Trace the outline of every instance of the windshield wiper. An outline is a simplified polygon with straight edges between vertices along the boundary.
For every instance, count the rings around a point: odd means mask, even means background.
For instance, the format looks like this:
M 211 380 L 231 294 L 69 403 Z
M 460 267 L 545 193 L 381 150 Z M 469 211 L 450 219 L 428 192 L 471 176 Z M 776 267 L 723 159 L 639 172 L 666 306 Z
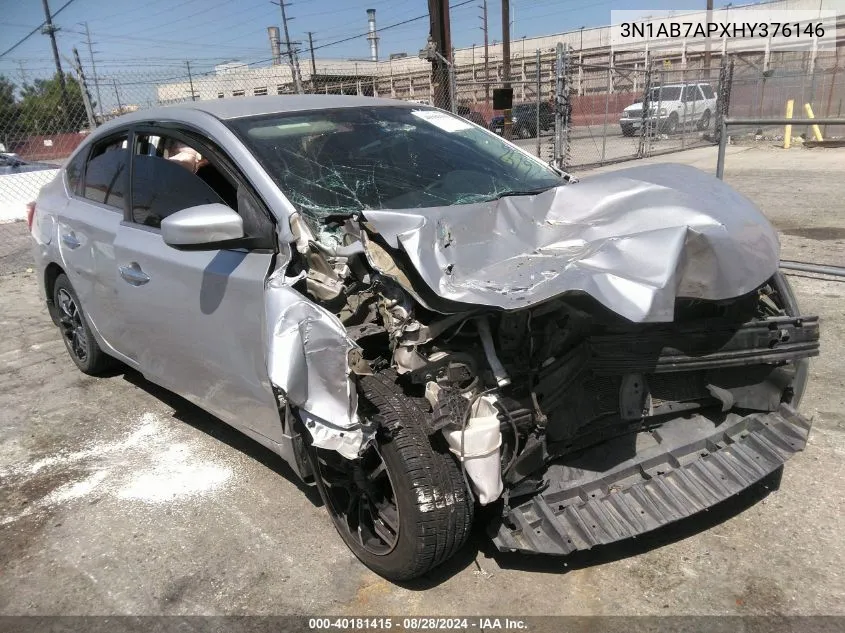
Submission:
M 531 190 L 507 190 L 493 195 L 489 200 L 497 200 L 504 197 L 537 195 L 555 187 L 560 185 L 550 185 L 552 186 Z

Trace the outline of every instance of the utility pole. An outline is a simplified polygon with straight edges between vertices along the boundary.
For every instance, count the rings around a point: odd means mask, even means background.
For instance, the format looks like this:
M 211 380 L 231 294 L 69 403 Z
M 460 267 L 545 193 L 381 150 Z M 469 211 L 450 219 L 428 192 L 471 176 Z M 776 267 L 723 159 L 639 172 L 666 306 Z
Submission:
M 190 61 L 185 60 L 186 65 L 188 74 L 191 100 L 196 102 L 196 94 L 194 90 L 194 85 L 193 85 L 191 69 L 190 65 Z
M 503 66 L 502 70 L 503 78 L 503 87 L 506 89 L 511 89 L 510 76 L 510 7 L 509 0 L 502 0 L 501 8 L 502 30 L 503 39 L 502 43 L 503 55 Z M 503 114 L 504 118 L 503 125 L 503 137 L 509 140 L 510 136 L 512 122 L 510 109 L 506 109 Z
M 101 118 L 103 113 L 102 106 L 102 101 L 101 97 L 98 77 L 95 64 L 95 59 L 88 23 L 84 22 L 87 44 L 91 63 L 96 96 Z
M 488 28 L 488 23 L 487 0 L 484 0 L 481 6 L 483 13 L 481 17 L 483 26 L 481 28 L 484 35 L 484 70 L 485 92 L 485 101 L 486 105 L 490 106 L 489 62 L 489 51 Z
M 309 31 L 308 33 L 307 31 L 309 44 L 311 63 L 311 89 L 313 93 L 315 89 L 316 65 L 314 53 L 313 41 L 312 37 L 313 33 Z
M 270 2 L 280 6 L 287 53 L 295 87 L 297 93 L 302 95 L 303 91 L 298 66 L 298 60 L 295 56 L 289 34 L 288 23 L 288 19 L 286 15 L 285 7 L 288 6 L 283 0 L 279 0 L 279 2 Z
M 45 16 L 45 24 L 41 31 L 43 35 L 46 34 L 50 37 L 55 64 L 60 86 L 64 107 L 68 102 L 68 98 L 64 73 L 62 69 L 56 39 L 55 32 L 59 29 L 52 24 L 52 18 L 47 0 L 42 0 Z
M 428 0 L 430 23 L 429 43 L 426 50 L 433 50 L 434 54 L 427 58 L 432 64 L 432 82 L 434 106 L 449 110 L 453 110 L 453 95 L 452 50 L 450 30 L 449 0 Z

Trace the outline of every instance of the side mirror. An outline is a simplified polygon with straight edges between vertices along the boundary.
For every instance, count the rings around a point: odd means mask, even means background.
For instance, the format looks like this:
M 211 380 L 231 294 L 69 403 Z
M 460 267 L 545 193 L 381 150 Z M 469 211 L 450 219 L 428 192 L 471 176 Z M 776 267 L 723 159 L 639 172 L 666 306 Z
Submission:
M 243 220 L 239 214 L 222 203 L 212 203 L 188 208 L 172 214 L 161 221 L 161 233 L 165 243 L 176 248 L 213 249 L 224 247 L 223 243 L 244 238 Z

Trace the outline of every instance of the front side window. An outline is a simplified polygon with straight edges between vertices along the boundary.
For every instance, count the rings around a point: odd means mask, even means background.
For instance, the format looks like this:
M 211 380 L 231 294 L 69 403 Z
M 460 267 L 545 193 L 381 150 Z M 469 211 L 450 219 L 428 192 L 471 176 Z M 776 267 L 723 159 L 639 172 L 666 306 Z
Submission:
M 700 86 L 705 98 L 710 99 L 716 98 L 714 92 L 711 86 L 705 84 Z
M 218 203 L 236 205 L 236 189 L 194 146 L 171 137 L 138 133 L 135 138 L 132 177 L 132 220 L 137 223 L 158 228 L 162 219 L 178 211 L 201 204 Z
M 566 183 L 560 175 L 541 161 L 516 149 L 495 135 L 451 114 L 425 107 L 380 106 L 333 109 L 243 118 L 228 122 L 295 206 L 313 219 L 367 209 L 396 209 L 456 205 L 493 200 L 503 196 L 526 192 L 538 192 Z
M 83 194 L 87 199 L 123 210 L 126 187 L 128 164 L 127 135 L 125 134 L 95 144 L 92 149 L 85 170 L 85 180 Z
M 683 101 L 688 102 L 695 102 L 698 98 L 698 90 L 697 86 L 688 86 L 684 88 Z

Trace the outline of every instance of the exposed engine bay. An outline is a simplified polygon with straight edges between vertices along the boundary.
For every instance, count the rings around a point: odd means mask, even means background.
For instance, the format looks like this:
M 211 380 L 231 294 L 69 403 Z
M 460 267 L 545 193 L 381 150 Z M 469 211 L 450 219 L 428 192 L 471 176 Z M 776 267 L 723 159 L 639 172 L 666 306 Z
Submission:
M 651 432 L 687 419 L 715 430 L 729 418 L 747 424 L 748 415 L 775 412 L 798 401 L 806 376 L 806 358 L 818 354 L 818 322 L 816 317 L 797 316 L 784 280 L 777 273 L 749 293 L 726 300 L 677 299 L 672 322 L 635 323 L 608 309 L 586 293 L 573 292 L 520 309 L 504 310 L 432 299 L 399 252 L 389 246 L 358 216 L 333 216 L 315 230 L 300 218 L 293 221 L 297 249 L 287 273 L 292 286 L 338 319 L 351 343 L 347 356 L 351 376 L 390 370 L 397 372 L 405 394 L 429 412 L 429 434 L 442 434 L 462 464 L 476 500 L 483 504 L 529 496 L 549 488 L 549 466 L 616 438 Z M 364 444 L 375 432 L 369 421 L 360 420 Z M 506 539 L 503 549 L 521 549 Z

